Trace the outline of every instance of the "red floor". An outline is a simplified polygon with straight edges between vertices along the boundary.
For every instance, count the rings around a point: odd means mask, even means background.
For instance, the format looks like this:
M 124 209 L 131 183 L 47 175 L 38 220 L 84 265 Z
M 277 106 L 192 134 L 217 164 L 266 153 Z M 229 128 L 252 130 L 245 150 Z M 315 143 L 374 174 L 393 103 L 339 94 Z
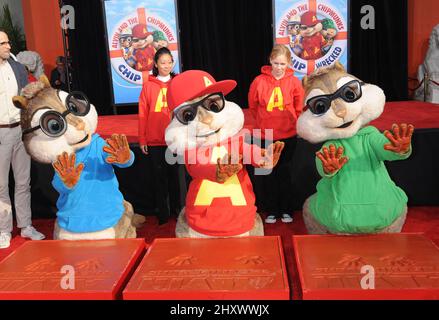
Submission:
M 294 222 L 290 224 L 284 224 L 280 222 L 270 225 L 265 225 L 265 235 L 280 235 L 283 243 L 290 284 L 293 292 L 293 299 L 300 299 L 299 281 L 292 246 L 291 235 L 295 234 L 300 235 L 307 234 L 300 211 L 294 214 Z M 405 226 L 404 225 L 403 232 L 422 232 L 439 246 L 439 207 L 412 207 L 409 210 Z M 156 238 L 167 238 L 174 237 L 174 232 L 176 223 L 175 219 L 171 219 L 169 223 L 159 226 L 155 217 L 149 216 L 144 227 L 138 230 L 138 237 L 144 237 L 146 242 L 150 243 Z M 0 249 L 0 261 L 15 250 L 27 240 L 20 237 L 18 231 L 14 229 L 11 245 L 8 249 Z M 48 239 L 52 239 L 53 224 L 55 220 L 35 220 L 34 225 L 37 229 L 45 234 Z

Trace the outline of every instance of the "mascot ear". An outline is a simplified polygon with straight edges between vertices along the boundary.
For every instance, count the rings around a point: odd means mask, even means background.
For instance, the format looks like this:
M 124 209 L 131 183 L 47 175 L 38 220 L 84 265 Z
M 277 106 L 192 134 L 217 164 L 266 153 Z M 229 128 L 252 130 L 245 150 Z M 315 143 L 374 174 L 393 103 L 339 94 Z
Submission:
M 28 100 L 24 97 L 20 96 L 14 96 L 12 99 L 14 106 L 20 109 L 26 109 L 28 104 Z
M 337 70 L 342 71 L 340 72 L 346 73 L 346 71 L 343 65 L 337 60 L 334 65 L 334 69 Z
M 309 80 L 308 76 L 305 76 L 302 80 L 302 85 L 305 90 L 306 90 Z
M 51 85 L 47 77 L 44 74 L 40 76 L 39 81 L 43 83 L 45 87 L 50 88 L 51 86 Z
M 304 76 L 302 80 L 302 85 L 305 89 L 306 87 L 306 86 L 308 83 L 308 77 L 306 76 Z

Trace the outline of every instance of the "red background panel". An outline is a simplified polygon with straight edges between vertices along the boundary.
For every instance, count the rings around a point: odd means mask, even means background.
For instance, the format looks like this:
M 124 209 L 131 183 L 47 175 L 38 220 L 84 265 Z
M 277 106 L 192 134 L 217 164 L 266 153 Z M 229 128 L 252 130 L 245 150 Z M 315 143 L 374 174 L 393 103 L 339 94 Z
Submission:
M 439 106 L 436 104 L 415 101 L 387 102 L 385 106 L 383 114 L 377 119 L 369 123 L 377 128 L 381 131 L 390 130 L 393 123 L 406 123 L 413 124 L 416 129 L 439 128 Z M 99 116 L 97 131 L 103 138 L 109 138 L 113 133 L 126 134 L 129 143 L 138 143 L 138 114 L 129 114 L 131 115 Z M 245 117 L 244 129 L 252 130 L 255 124 L 255 120 L 248 109 L 243 109 Z
M 61 15 L 58 0 L 46 0 L 42 1 L 28 0 L 21 0 L 22 4 L 26 42 L 27 50 L 35 51 L 39 53 L 43 61 L 46 76 L 50 77 L 51 72 L 56 66 L 55 61 L 57 56 L 64 56 L 64 51 L 61 24 Z

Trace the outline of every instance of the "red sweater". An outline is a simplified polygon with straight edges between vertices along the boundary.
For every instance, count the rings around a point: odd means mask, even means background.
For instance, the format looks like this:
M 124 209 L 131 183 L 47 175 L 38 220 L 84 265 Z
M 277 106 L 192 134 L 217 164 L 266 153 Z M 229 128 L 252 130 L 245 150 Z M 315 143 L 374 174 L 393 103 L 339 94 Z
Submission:
M 300 82 L 294 75 L 291 69 L 287 69 L 283 78 L 276 80 L 271 73 L 272 69 L 270 65 L 261 67 L 261 74 L 255 78 L 250 87 L 248 98 L 249 108 L 256 120 L 256 128 L 262 129 L 261 136 L 265 139 L 264 129 L 273 129 L 273 140 L 289 138 L 296 134 L 296 123 L 299 116 L 302 112 L 303 107 L 304 91 Z
M 256 213 L 255 200 L 252 185 L 245 167 L 236 174 L 223 183 L 216 183 L 217 157 L 222 158 L 225 153 L 229 153 L 234 150 L 244 157 L 243 162 L 255 165 L 260 159 L 260 148 L 255 145 L 249 145 L 244 142 L 244 136 L 239 134 L 219 144 L 185 151 L 186 167 L 193 179 L 190 184 L 186 200 L 186 216 L 189 226 L 197 232 L 213 236 L 235 236 L 249 231 L 253 228 Z
M 150 76 L 147 83 L 144 84 L 139 98 L 139 141 L 140 145 L 157 146 L 166 146 L 165 137 L 165 130 L 170 122 L 171 119 L 169 109 L 167 105 L 166 94 L 169 81 L 165 83 L 152 76 Z

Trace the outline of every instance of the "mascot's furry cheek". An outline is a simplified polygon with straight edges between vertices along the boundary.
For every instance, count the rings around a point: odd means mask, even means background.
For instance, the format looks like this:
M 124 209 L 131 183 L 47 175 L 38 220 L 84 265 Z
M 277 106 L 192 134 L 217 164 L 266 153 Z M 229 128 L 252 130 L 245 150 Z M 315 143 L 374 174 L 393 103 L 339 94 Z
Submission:
M 60 137 L 57 139 L 51 139 L 44 136 L 35 136 L 29 139 L 25 139 L 24 143 L 27 151 L 33 159 L 39 162 L 48 164 L 53 162 L 57 160 L 57 156 L 65 152 L 69 154 L 74 152 L 73 148 L 68 144 L 64 137 Z
M 309 111 L 304 112 L 299 118 L 297 124 L 297 132 L 300 137 L 312 143 L 318 143 L 333 139 L 347 138 L 353 136 L 361 127 L 361 120 L 358 115 L 358 110 L 352 111 L 348 118 L 353 120 L 352 124 L 348 127 L 344 128 L 338 128 L 342 123 L 342 119 L 336 116 L 330 108 L 327 113 L 321 116 L 316 116 Z
M 169 149 L 174 153 L 180 155 L 184 154 L 185 150 L 190 149 L 196 147 L 195 128 L 189 128 L 189 126 L 181 124 L 178 120 L 174 118 L 173 120 L 167 128 L 165 132 L 165 140 L 167 144 Z
M 230 101 L 226 100 L 224 109 L 218 113 L 212 113 L 214 116 L 214 120 L 212 124 L 215 129 L 220 128 L 219 137 L 221 141 L 235 135 L 243 128 L 244 124 L 244 114 L 241 108 L 236 104 Z
M 329 131 L 323 123 L 323 117 L 315 117 L 309 110 L 301 114 L 297 122 L 297 132 L 300 137 L 312 143 L 317 143 L 321 142 L 326 141 L 329 133 Z
M 381 115 L 384 110 L 386 99 L 385 95 L 382 89 L 375 85 L 369 84 L 363 86 L 363 97 L 358 101 L 362 101 L 362 108 L 361 117 L 364 125 L 376 119 Z
M 92 104 L 90 104 L 90 110 L 88 114 L 84 117 L 86 122 L 88 123 L 89 129 L 91 133 L 91 134 L 95 133 L 97 128 L 98 122 L 98 115 L 95 106 Z

